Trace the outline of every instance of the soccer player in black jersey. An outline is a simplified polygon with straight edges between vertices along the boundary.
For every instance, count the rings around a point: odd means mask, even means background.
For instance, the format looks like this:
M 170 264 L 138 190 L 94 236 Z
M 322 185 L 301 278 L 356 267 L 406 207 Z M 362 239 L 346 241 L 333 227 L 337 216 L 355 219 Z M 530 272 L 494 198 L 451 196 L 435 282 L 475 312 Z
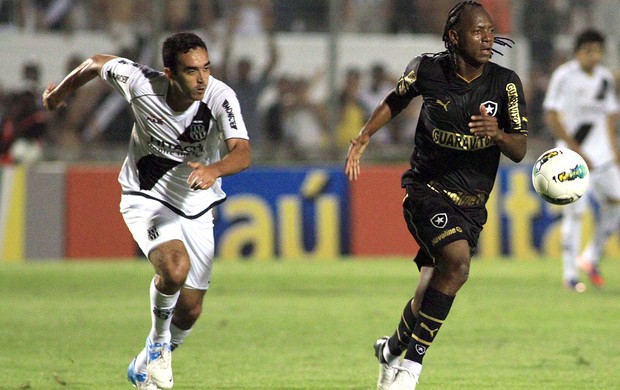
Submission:
M 356 138 L 352 140 L 346 159 L 345 172 L 352 181 L 360 175 L 360 159 L 373 134 L 403 110 L 415 96 L 422 96 L 423 102 L 416 130 L 413 151 L 410 158 L 410 169 L 404 172 L 401 184 L 405 191 L 403 209 L 407 227 L 421 248 L 414 260 L 420 271 L 419 281 L 413 298 L 407 301 L 399 323 L 393 336 L 380 338 L 375 344 L 375 352 L 381 366 L 378 389 L 414 389 L 421 373 L 423 358 L 448 314 L 457 293 L 468 278 L 471 258 L 488 215 L 485 206 L 494 183 L 501 154 L 518 163 L 526 154 L 527 125 L 526 105 L 521 82 L 516 73 L 490 61 L 494 43 L 507 45 L 506 39 L 495 37 L 492 19 L 479 2 L 463 1 L 455 6 L 448 15 L 443 37 L 447 50 L 441 53 L 420 55 L 411 61 L 396 86 L 376 108 Z

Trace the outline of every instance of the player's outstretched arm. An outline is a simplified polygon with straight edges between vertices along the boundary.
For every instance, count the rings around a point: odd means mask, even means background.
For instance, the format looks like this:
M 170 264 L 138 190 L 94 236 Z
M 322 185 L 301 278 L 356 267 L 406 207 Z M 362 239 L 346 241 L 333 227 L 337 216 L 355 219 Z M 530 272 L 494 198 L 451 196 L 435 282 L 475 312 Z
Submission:
M 392 117 L 392 112 L 389 105 L 384 100 L 375 110 L 361 130 L 357 137 L 351 140 L 351 144 L 349 147 L 345 163 L 345 175 L 347 175 L 350 180 L 356 180 L 360 174 L 360 160 L 362 155 L 370 141 L 370 137 L 382 127 L 389 122 Z
M 87 59 L 70 73 L 57 85 L 53 83 L 48 86 L 43 93 L 42 99 L 44 107 L 50 111 L 66 105 L 65 99 L 76 90 L 99 75 L 104 64 L 110 60 L 116 58 L 115 56 L 98 54 Z

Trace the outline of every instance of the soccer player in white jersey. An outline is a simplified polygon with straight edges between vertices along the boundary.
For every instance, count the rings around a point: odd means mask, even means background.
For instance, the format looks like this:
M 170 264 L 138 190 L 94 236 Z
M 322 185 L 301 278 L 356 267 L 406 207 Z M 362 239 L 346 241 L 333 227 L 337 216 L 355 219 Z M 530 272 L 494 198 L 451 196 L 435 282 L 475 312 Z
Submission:
M 209 55 L 204 41 L 193 33 L 176 33 L 163 42 L 162 53 L 164 70 L 160 72 L 127 59 L 108 55 L 94 55 L 77 67 L 58 85 L 50 84 L 43 94 L 43 105 L 50 110 L 63 106 L 65 98 L 98 75 L 124 97 L 131 106 L 135 119 L 127 155 L 119 176 L 122 192 L 120 209 L 129 230 L 154 267 L 155 275 L 150 286 L 150 297 L 152 325 L 144 348 L 131 363 L 128 370 L 128 378 L 134 386 L 143 389 L 168 389 L 173 387 L 171 353 L 188 335 L 201 312 L 203 299 L 209 285 L 214 253 L 212 208 L 227 198 L 221 187 L 221 177 L 237 173 L 250 165 L 250 147 L 248 134 L 240 110 L 240 105 L 232 89 L 211 75 Z M 219 140 L 224 140 L 228 153 L 220 159 Z
M 581 265 L 595 287 L 602 287 L 605 282 L 599 271 L 599 264 L 604 245 L 611 234 L 618 229 L 620 218 L 620 151 L 618 147 L 616 131 L 618 107 L 614 77 L 610 71 L 600 63 L 604 59 L 605 38 L 599 31 L 587 30 L 577 36 L 574 47 L 575 55 L 573 59 L 558 67 L 552 75 L 543 105 L 546 113 L 546 121 L 557 140 L 557 146 L 566 147 L 577 152 L 585 159 L 591 172 L 590 188 L 588 193 L 598 201 L 600 206 L 599 220 L 595 235 L 584 252 L 579 253 L 582 243 L 582 216 L 587 206 L 587 200 L 583 199 L 562 208 L 563 279 L 565 287 L 579 291 L 585 291 L 585 285 L 579 281 L 578 265 Z

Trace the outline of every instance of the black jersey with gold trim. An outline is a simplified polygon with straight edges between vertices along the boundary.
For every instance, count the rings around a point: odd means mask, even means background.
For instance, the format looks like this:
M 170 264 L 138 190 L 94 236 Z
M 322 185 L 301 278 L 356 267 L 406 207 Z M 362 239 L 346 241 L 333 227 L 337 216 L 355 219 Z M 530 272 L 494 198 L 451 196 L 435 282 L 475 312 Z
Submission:
M 491 62 L 486 64 L 481 76 L 469 82 L 458 76 L 454 70 L 451 57 L 445 53 L 434 55 L 423 55 L 412 60 L 395 88 L 395 93 L 404 99 L 409 100 L 421 95 L 423 102 L 415 134 L 414 147 L 410 160 L 411 168 L 404 173 L 402 179 L 403 187 L 415 181 L 429 183 L 436 189 L 446 194 L 454 201 L 460 199 L 480 199 L 480 202 L 455 202 L 461 206 L 479 207 L 484 205 L 493 186 L 500 159 L 500 149 L 488 138 L 475 137 L 471 134 L 468 125 L 472 115 L 480 115 L 480 105 L 485 105 L 488 114 L 498 118 L 499 128 L 507 133 L 519 133 L 527 135 L 527 125 L 526 104 L 521 81 L 515 72 Z

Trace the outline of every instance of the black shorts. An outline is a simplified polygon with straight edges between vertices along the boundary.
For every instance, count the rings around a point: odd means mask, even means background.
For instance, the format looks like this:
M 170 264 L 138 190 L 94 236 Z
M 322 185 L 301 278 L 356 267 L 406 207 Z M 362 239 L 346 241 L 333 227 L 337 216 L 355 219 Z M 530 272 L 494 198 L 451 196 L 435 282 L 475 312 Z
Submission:
M 480 233 L 487 217 L 485 207 L 467 208 L 458 207 L 447 198 L 425 184 L 415 183 L 406 187 L 407 193 L 403 202 L 403 212 L 406 223 L 410 232 L 420 247 L 418 254 L 414 260 L 419 268 L 423 266 L 434 266 L 436 256 L 442 248 L 448 244 L 458 240 L 467 240 L 473 253 L 477 245 Z

